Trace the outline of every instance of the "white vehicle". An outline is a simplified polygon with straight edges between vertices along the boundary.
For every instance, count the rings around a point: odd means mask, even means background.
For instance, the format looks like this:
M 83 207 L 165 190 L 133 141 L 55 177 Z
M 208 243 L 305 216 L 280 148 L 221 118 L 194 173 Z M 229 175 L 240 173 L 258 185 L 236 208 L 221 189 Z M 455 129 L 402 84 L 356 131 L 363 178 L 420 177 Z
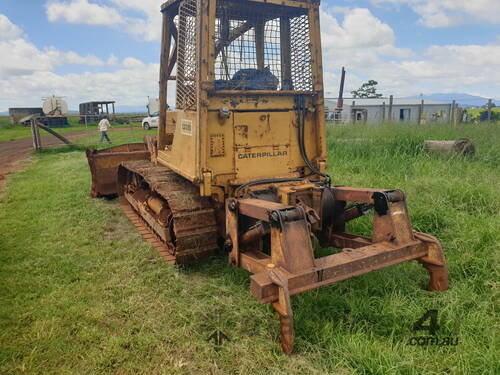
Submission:
M 142 121 L 142 126 L 144 130 L 148 130 L 152 128 L 157 128 L 159 119 L 158 115 L 159 109 L 159 101 L 157 98 L 151 99 L 148 98 L 148 103 L 146 107 L 147 107 L 149 116 L 144 118 Z
M 159 117 L 158 119 L 158 114 L 154 114 L 143 119 L 142 122 L 142 126 L 144 130 L 148 130 L 152 128 L 156 128 L 158 127 L 158 123 Z

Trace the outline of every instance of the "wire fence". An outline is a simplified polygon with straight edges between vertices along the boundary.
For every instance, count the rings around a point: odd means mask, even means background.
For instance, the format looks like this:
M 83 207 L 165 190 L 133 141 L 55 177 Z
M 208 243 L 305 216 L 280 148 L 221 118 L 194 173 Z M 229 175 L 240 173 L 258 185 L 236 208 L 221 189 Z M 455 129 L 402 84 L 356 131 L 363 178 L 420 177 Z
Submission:
M 452 124 L 465 123 L 471 123 L 500 120 L 500 108 L 497 109 L 491 99 L 478 104 L 482 106 L 461 105 L 455 100 L 445 102 L 423 99 L 399 98 L 391 96 L 386 98 L 335 98 L 325 98 L 325 112 L 326 120 L 335 124 L 344 125 L 360 123 L 368 123 L 372 124 L 393 122 L 420 124 L 448 123 Z
M 40 150 L 64 144 L 74 147 L 80 147 L 85 148 L 90 147 L 98 149 L 105 147 L 109 147 L 109 143 L 114 145 L 126 143 L 139 143 L 143 141 L 144 136 L 148 134 L 154 136 L 157 130 L 141 126 L 141 121 L 146 115 L 100 115 L 96 119 L 96 115 L 68 115 L 74 121 L 70 121 L 70 126 L 58 127 L 52 127 L 46 126 L 35 117 L 28 122 L 31 128 L 31 135 L 34 150 Z M 111 126 L 106 132 L 107 139 L 99 129 L 98 120 L 105 117 L 109 119 Z M 74 118 L 81 118 L 80 124 L 75 124 Z M 48 138 L 41 136 L 48 135 L 53 136 Z
M 92 115 L 70 115 L 70 117 L 79 117 L 79 123 L 88 127 L 96 125 L 104 118 L 107 118 L 111 124 L 128 124 L 141 123 L 144 118 L 149 116 L 145 114 L 94 114 Z
M 449 124 L 456 125 L 460 123 L 500 122 L 500 107 L 495 107 L 491 100 L 481 107 L 472 107 L 460 106 L 456 101 L 448 102 L 439 102 L 422 99 L 413 99 L 389 97 L 372 99 L 364 98 L 345 98 L 341 100 L 337 98 L 325 98 L 325 116 L 330 125 L 341 125 L 394 123 L 423 125 L 428 124 Z M 81 146 L 99 148 L 106 147 L 107 143 L 100 139 L 98 123 L 102 118 L 108 118 L 112 126 L 111 127 L 113 144 L 140 142 L 146 133 L 153 135 L 156 131 L 157 124 L 151 122 L 156 118 L 143 114 L 103 114 L 82 115 L 74 114 L 66 116 L 71 119 L 70 126 L 65 126 L 61 134 L 67 134 L 72 127 L 77 131 L 88 130 L 77 143 Z M 40 136 L 40 128 L 58 138 L 59 129 L 56 127 L 51 130 L 49 126 L 33 126 L 35 122 L 31 121 L 33 145 L 36 150 L 43 148 Z M 150 123 L 148 127 L 142 126 L 146 117 Z

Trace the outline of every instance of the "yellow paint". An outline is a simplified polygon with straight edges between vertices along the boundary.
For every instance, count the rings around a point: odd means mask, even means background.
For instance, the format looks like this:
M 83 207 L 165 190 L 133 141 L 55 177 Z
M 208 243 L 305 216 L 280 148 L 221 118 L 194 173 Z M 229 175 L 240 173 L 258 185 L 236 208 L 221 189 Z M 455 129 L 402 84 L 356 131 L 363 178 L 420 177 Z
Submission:
M 295 176 L 309 173 L 301 156 L 298 144 L 294 92 L 282 91 L 214 91 L 214 47 L 215 21 L 214 0 L 200 0 L 201 14 L 198 27 L 200 48 L 197 57 L 198 74 L 196 87 L 197 101 L 196 110 L 185 110 L 179 109 L 167 112 L 167 123 L 166 132 L 173 134 L 173 143 L 158 151 L 158 163 L 167 166 L 199 186 L 203 196 L 211 196 L 217 189 L 216 199 L 220 199 L 222 189 L 229 196 L 232 192 L 231 181 L 248 181 L 279 176 Z M 307 9 L 309 15 L 311 52 L 313 62 L 313 83 L 314 91 L 306 95 L 305 144 L 308 156 L 320 171 L 326 171 L 326 151 L 320 35 L 318 17 L 319 2 L 280 0 L 251 0 L 266 6 L 268 2 Z M 229 117 L 219 115 L 222 108 L 229 110 Z M 177 12 L 174 7 L 169 11 Z
M 201 184 L 202 190 L 201 195 L 206 196 L 211 196 L 212 194 L 212 173 L 210 172 L 204 172 L 203 175 L 203 181 L 202 186 Z

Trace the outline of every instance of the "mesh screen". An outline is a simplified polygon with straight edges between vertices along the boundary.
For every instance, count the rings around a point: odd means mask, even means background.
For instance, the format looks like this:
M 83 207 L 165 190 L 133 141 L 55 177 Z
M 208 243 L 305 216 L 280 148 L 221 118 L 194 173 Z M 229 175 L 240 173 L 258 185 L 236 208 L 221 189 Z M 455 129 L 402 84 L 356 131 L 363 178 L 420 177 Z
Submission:
M 215 75 L 217 80 L 224 80 L 228 81 L 232 79 L 236 73 L 243 69 L 257 69 L 257 53 L 255 41 L 255 29 L 250 21 L 234 20 L 229 20 L 229 36 L 241 30 L 248 30 L 240 36 L 224 46 L 221 38 L 223 25 L 220 19 L 216 20 L 216 50 L 217 56 L 215 62 Z M 278 19 L 268 21 L 264 25 L 264 42 L 263 46 L 264 54 L 264 66 L 269 68 L 270 71 L 279 81 L 281 76 L 280 43 L 279 24 Z M 243 82 L 238 83 L 243 84 Z
M 230 0 L 218 0 L 217 4 L 215 32 L 215 89 L 238 90 L 281 90 L 312 91 L 312 62 L 308 15 L 305 9 L 258 4 L 248 2 L 242 3 Z M 174 19 L 178 32 L 176 102 L 176 108 L 196 110 L 198 56 L 197 55 L 197 32 L 198 28 L 197 11 L 197 0 L 184 0 L 180 3 L 178 15 Z M 259 68 L 259 54 L 262 59 Z
M 178 41 L 176 81 L 176 107 L 180 109 L 196 109 L 196 93 L 197 71 L 196 40 L 197 42 L 197 0 L 185 0 L 180 3 L 178 15 L 174 21 L 177 27 L 178 33 Z
M 301 16 L 292 18 L 290 21 L 291 49 L 291 76 L 294 90 L 302 91 L 312 91 L 312 73 L 311 54 L 309 34 L 309 22 L 307 14 Z
M 238 11 L 233 2 L 220 0 L 218 4 L 215 34 L 215 71 L 215 89 L 244 90 L 289 90 L 312 91 L 312 79 L 311 58 L 308 15 L 304 11 L 282 7 L 253 12 L 249 9 Z M 258 69 L 257 42 L 260 34 L 263 53 L 263 69 Z

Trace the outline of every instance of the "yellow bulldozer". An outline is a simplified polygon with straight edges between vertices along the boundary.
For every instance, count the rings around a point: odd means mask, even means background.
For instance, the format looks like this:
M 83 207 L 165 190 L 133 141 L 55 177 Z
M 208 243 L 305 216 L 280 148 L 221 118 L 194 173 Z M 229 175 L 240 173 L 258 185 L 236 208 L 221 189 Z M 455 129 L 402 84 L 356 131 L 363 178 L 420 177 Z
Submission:
M 147 139 L 144 146 L 122 146 L 115 152 L 88 152 L 93 178 L 93 194 L 98 197 L 101 186 L 106 186 L 103 196 L 117 191 L 124 211 L 146 240 L 152 243 L 170 264 L 184 264 L 202 260 L 221 248 L 228 250 L 231 265 L 250 271 L 250 293 L 261 303 L 271 303 L 280 318 L 282 350 L 287 354 L 293 351 L 294 335 L 291 296 L 406 261 L 417 260 L 431 274 L 427 290 L 446 290 L 448 285 L 448 272 L 440 243 L 430 235 L 416 232 L 412 228 L 403 191 L 340 186 L 342 176 L 328 176 L 323 84 L 319 0 L 169 0 L 161 6 L 163 20 L 159 87 L 159 125 L 157 137 Z M 365 236 L 347 231 L 348 222 L 367 214 L 373 215 L 372 235 Z M 172 79 L 176 81 L 175 109 L 167 109 L 167 85 Z M 315 258 L 315 248 L 331 248 L 330 255 Z

